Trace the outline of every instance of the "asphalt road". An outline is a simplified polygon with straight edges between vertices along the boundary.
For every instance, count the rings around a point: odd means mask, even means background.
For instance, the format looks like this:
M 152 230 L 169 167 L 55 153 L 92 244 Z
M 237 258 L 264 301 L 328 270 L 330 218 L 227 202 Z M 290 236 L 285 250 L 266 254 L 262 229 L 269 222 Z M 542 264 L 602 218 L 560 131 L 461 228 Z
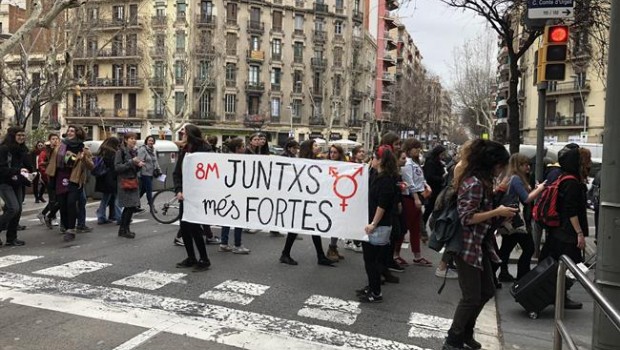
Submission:
M 1 349 L 61 349 L 66 350 L 81 349 L 223 349 L 439 349 L 460 294 L 457 281 L 450 281 L 441 295 L 436 294 L 442 280 L 434 276 L 434 268 L 410 267 L 398 275 L 402 282 L 384 286 L 384 302 L 379 304 L 358 304 L 354 291 L 366 285 L 362 254 L 340 249 L 345 258 L 334 268 L 318 266 L 311 240 L 308 236 L 294 244 L 292 255 L 300 264 L 291 267 L 277 262 L 285 239 L 265 232 L 243 235 L 243 244 L 253 251 L 248 256 L 217 252 L 217 246 L 207 246 L 213 266 L 206 272 L 194 272 L 175 268 L 175 264 L 186 257 L 184 248 L 171 244 L 179 226 L 157 224 L 147 213 L 136 217 L 132 229 L 137 233 L 134 241 L 117 237 L 117 225 L 96 225 L 93 207 L 88 207 L 88 224 L 94 228 L 93 232 L 79 235 L 74 242 L 64 243 L 60 234 L 41 225 L 34 215 L 24 217 L 21 222 L 29 227 L 19 235 L 28 243 L 23 247 L 0 247 L 0 309 Z M 485 332 L 497 327 L 494 303 L 490 303 L 491 311 L 485 313 L 482 322 Z M 440 256 L 425 250 L 427 257 L 437 263 Z M 498 349 L 499 345 L 487 345 L 491 349 Z M 409 251 L 403 256 L 413 259 Z

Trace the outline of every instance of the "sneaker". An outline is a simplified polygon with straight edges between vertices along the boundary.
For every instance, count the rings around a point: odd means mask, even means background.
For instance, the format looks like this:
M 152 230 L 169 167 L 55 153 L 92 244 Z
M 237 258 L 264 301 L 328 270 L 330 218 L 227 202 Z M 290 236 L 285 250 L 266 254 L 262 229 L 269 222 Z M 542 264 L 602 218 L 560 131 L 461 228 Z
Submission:
M 363 249 L 361 245 L 360 243 L 360 245 L 356 245 L 354 244 L 353 252 L 354 250 L 357 253 L 363 253 Z
M 383 298 L 381 294 L 377 295 L 371 292 L 370 292 L 366 294 L 358 297 L 359 301 L 365 303 L 379 303 L 383 301 Z
M 356 246 L 355 245 L 352 241 L 349 241 L 345 243 L 344 248 L 348 250 L 354 251 Z
M 500 273 L 498 276 L 498 281 L 501 282 L 514 282 L 515 280 L 515 279 L 510 273 L 506 272 L 500 272 Z
M 399 256 L 394 258 L 394 261 L 398 264 L 405 267 L 409 265 L 406 260 Z
M 357 297 L 360 297 L 368 294 L 370 291 L 368 286 L 366 286 L 361 289 L 356 290 L 355 292 Z
M 330 247 L 329 247 L 327 252 L 326 254 L 326 258 L 331 261 L 333 262 L 337 262 L 340 260 L 338 252 L 336 248 Z
M 47 217 L 49 216 L 44 216 L 44 222 L 45 226 L 49 229 L 53 229 L 54 223 L 51 218 Z
M 182 261 L 176 264 L 176 267 L 179 268 L 190 268 L 196 265 L 197 264 L 197 260 L 191 258 L 187 258 Z
M 433 265 L 431 262 L 424 258 L 420 258 L 418 259 L 414 259 L 413 262 L 414 265 L 426 267 L 432 267 Z
M 282 263 L 290 265 L 298 265 L 297 261 L 296 261 L 292 258 L 289 256 L 282 255 L 279 260 Z
M 222 244 L 220 244 L 218 250 L 220 252 L 231 252 L 232 250 L 232 248 L 230 246 Z
M 175 237 L 175 239 L 173 241 L 174 245 L 180 246 L 184 246 L 184 243 L 181 237 Z
M 458 272 L 450 268 L 447 268 L 447 272 L 446 274 L 446 270 L 442 270 L 438 267 L 435 272 L 435 276 L 436 276 L 440 278 L 454 279 L 458 279 Z
M 236 246 L 232 248 L 232 250 L 233 254 L 241 254 L 246 255 L 250 253 L 250 251 L 249 249 L 244 247 L 245 246 Z
M 15 240 L 7 241 L 5 244 L 5 246 L 21 246 L 25 245 L 25 242 L 21 240 L 17 239 L 13 239 Z
M 211 237 L 213 238 L 207 238 L 206 240 L 206 244 L 209 245 L 214 245 L 221 244 L 221 241 L 219 237 L 215 236 Z
M 446 342 L 447 343 L 444 343 L 441 349 L 442 350 L 464 350 L 465 348 L 458 347 L 454 346 L 451 345 Z
M 134 214 L 137 215 L 142 214 L 146 212 L 147 211 L 143 208 L 138 207 L 135 211 Z
M 405 268 L 399 265 L 394 262 L 395 263 L 390 264 L 390 266 L 388 268 L 390 271 L 395 272 L 401 273 L 405 271 Z
M 194 268 L 193 271 L 195 272 L 199 272 L 203 271 L 208 270 L 211 265 L 210 260 L 206 259 L 208 260 L 200 260 L 196 263 Z
M 44 214 L 40 213 L 38 215 L 37 213 L 37 218 L 39 219 L 41 224 L 44 225 L 46 225 L 45 216 Z
M 67 229 L 64 234 L 63 239 L 65 242 L 69 242 L 74 240 L 76 236 L 76 233 L 74 229 Z
M 79 226 L 77 227 L 76 228 L 76 232 L 79 233 L 88 233 L 92 231 L 92 228 L 91 228 L 87 226 Z
M 482 348 L 482 344 L 477 341 L 473 338 L 470 339 L 465 341 L 464 342 L 464 349 L 475 350 L 479 350 Z

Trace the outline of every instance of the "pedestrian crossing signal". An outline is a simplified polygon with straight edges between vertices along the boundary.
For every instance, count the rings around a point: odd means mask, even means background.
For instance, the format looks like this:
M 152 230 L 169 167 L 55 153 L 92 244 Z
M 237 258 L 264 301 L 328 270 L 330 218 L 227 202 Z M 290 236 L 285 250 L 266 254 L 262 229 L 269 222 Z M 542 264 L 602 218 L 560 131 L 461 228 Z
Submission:
M 564 25 L 545 26 L 543 37 L 543 44 L 541 48 L 538 52 L 538 81 L 561 81 L 565 79 L 566 71 L 566 64 L 568 48 L 569 31 L 568 26 Z

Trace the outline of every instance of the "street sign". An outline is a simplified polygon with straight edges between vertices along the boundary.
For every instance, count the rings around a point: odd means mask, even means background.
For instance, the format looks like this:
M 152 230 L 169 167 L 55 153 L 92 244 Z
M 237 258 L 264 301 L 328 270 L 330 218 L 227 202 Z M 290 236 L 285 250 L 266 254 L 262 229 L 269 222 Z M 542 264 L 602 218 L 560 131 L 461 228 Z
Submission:
M 574 18 L 574 0 L 528 0 L 527 6 L 528 10 L 528 19 L 570 19 Z

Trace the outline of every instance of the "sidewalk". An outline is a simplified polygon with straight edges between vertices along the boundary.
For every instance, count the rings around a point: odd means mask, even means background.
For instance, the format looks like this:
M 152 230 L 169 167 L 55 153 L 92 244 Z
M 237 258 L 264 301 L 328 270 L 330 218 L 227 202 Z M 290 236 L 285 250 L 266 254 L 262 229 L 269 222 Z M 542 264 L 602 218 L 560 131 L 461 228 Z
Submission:
M 44 209 L 48 202 L 42 203 L 36 203 L 33 194 L 27 194 L 24 202 L 22 208 L 22 217 L 26 216 L 40 213 Z M 88 197 L 87 202 L 87 206 L 92 206 L 95 202 L 98 206 L 99 200 L 94 200 Z M 47 195 L 45 195 L 46 201 L 47 199 Z

